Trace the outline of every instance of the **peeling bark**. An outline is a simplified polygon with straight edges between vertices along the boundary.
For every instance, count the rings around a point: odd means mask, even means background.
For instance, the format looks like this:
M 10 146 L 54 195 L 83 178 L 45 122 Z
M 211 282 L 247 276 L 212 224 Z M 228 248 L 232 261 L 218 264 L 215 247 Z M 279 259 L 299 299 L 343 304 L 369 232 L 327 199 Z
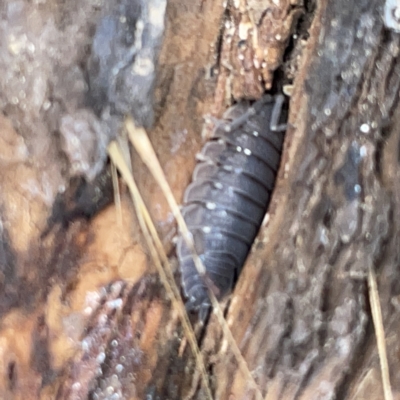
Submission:
M 382 391 L 378 357 L 368 297 L 367 272 L 371 266 L 377 274 L 394 397 L 399 397 L 399 227 L 400 213 L 399 132 L 400 35 L 384 26 L 382 3 L 376 0 L 348 1 L 321 0 L 314 11 L 310 2 L 229 2 L 226 9 L 218 2 L 169 0 L 165 38 L 159 62 L 155 109 L 156 124 L 150 136 L 176 197 L 180 199 L 193 171 L 196 152 L 201 148 L 203 119 L 206 112 L 219 116 L 233 98 L 257 98 L 266 87 L 294 82 L 283 159 L 268 217 L 231 298 L 226 318 L 236 341 L 263 395 L 268 399 L 382 399 Z M 153 268 L 126 193 L 122 192 L 122 226 L 112 205 L 94 217 L 77 190 L 75 154 L 62 140 L 61 119 L 82 109 L 84 74 L 80 71 L 99 11 L 97 5 L 89 1 L 66 3 L 54 1 L 42 6 L 10 0 L 0 5 L 2 33 L 0 63 L 7 79 L 1 79 L 0 163 L 2 167 L 0 209 L 0 397 L 20 399 L 103 399 L 108 398 L 205 399 L 199 373 L 178 319 Z M 209 376 L 210 387 L 216 399 L 254 399 L 255 395 L 242 374 L 214 314 L 205 329 L 195 325 Z M 165 201 L 137 156 L 133 161 L 133 171 L 163 239 L 168 249 L 175 225 Z M 277 40 L 271 48 L 265 42 L 238 47 L 245 24 L 247 36 L 256 34 Z M 101 148 L 93 132 L 88 134 L 89 148 L 83 162 Z M 72 47 L 64 38 L 74 32 L 77 44 Z M 57 214 L 57 206 L 64 210 L 64 219 Z M 61 191 L 68 196 L 58 201 Z M 291 34 L 301 36 L 296 43 Z

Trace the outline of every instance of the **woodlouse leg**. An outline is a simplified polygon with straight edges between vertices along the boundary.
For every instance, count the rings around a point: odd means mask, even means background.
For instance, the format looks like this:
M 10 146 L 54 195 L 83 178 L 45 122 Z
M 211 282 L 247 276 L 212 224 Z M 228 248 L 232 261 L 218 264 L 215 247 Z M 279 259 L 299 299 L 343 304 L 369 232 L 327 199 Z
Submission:
M 271 115 L 270 127 L 271 131 L 277 132 L 284 131 L 287 129 L 287 123 L 279 124 L 279 120 L 281 115 L 282 109 L 282 107 L 284 103 L 284 96 L 280 94 L 275 97 L 275 102 Z
M 230 132 L 238 128 L 246 122 L 252 116 L 256 115 L 259 110 L 266 104 L 268 103 L 272 103 L 275 99 L 275 97 L 271 95 L 264 95 L 261 99 L 255 102 L 244 114 L 237 118 L 229 124 L 227 124 L 224 128 L 225 132 Z

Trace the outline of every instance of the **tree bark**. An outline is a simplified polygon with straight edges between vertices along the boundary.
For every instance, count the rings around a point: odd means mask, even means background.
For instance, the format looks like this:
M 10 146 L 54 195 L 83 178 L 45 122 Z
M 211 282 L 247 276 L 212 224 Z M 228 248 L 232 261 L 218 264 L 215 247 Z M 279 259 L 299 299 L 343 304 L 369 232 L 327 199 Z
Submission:
M 169 0 L 165 36 L 159 63 L 155 108 L 157 124 L 149 134 L 176 198 L 180 199 L 195 166 L 195 155 L 210 132 L 202 120 L 206 113 L 219 117 L 233 99 L 257 98 L 268 88 L 294 84 L 289 106 L 289 120 L 281 166 L 268 215 L 231 298 L 226 314 L 229 328 L 264 399 L 383 399 L 381 375 L 367 281 L 369 270 L 376 272 L 385 333 L 393 396 L 397 399 L 400 388 L 398 349 L 399 313 L 399 253 L 400 187 L 399 158 L 400 124 L 399 90 L 400 85 L 399 34 L 385 26 L 382 3 L 376 0 L 351 1 L 325 0 L 318 3 L 250 1 L 220 2 Z M 54 219 L 59 187 L 75 193 L 77 186 L 54 127 L 62 114 L 79 101 L 77 93 L 66 88 L 81 78 L 64 73 L 81 65 L 97 15 L 96 6 L 87 1 L 66 6 L 56 1 L 42 7 L 22 2 L 33 18 L 23 20 L 12 0 L 5 3 L 0 27 L 7 41 L 1 45 L 2 67 L 11 79 L 0 78 L 2 88 L 0 130 L 1 195 L 0 298 L 2 320 L 0 326 L 0 397 L 7 399 L 145 399 L 206 399 L 198 368 L 180 323 L 153 266 L 127 194 L 122 188 L 122 224 L 112 205 L 93 218 L 75 218 L 71 221 Z M 214 314 L 204 328 L 195 325 L 214 399 L 254 399 L 257 395 L 239 366 Z M 171 243 L 175 225 L 165 199 L 138 157 L 133 158 L 133 171 L 172 261 L 176 265 Z M 40 43 L 51 44 L 67 57 L 57 58 L 40 52 Z M 78 32 L 76 46 L 64 48 L 61 33 Z M 244 42 L 256 28 L 264 40 Z M 31 67 L 24 82 L 14 73 Z

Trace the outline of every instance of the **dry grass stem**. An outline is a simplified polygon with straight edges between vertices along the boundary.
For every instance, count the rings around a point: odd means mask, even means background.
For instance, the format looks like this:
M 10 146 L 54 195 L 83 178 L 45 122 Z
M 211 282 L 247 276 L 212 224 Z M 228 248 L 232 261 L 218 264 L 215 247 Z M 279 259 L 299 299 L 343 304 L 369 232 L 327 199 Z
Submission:
M 212 400 L 212 396 L 205 367 L 203 358 L 197 345 L 196 338 L 187 316 L 186 311 L 180 297 L 179 291 L 174 282 L 169 262 L 155 228 L 132 175 L 130 169 L 125 161 L 119 146 L 116 142 L 112 142 L 109 146 L 108 151 L 110 158 L 120 172 L 130 191 L 132 197 L 139 222 L 154 263 L 159 273 L 161 280 L 174 307 L 178 311 L 185 333 L 196 359 L 197 365 L 200 370 L 207 398 Z
M 157 182 L 163 192 L 177 222 L 182 235 L 192 253 L 195 265 L 200 275 L 205 275 L 205 269 L 200 259 L 195 250 L 191 234 L 188 229 L 163 171 L 149 139 L 144 129 L 135 126 L 134 121 L 130 118 L 128 118 L 125 125 L 131 142 Z M 223 313 L 215 296 L 210 287 L 208 287 L 209 294 L 214 311 L 221 326 L 224 334 L 237 361 L 241 371 L 251 385 L 256 394 L 256 399 L 260 400 L 263 398 L 259 387 L 254 379 L 226 322 Z M 207 280 L 204 281 L 207 285 Z
M 368 273 L 369 299 L 370 300 L 372 316 L 376 337 L 381 369 L 382 381 L 385 400 L 393 400 L 393 397 L 391 388 L 389 371 L 386 347 L 385 334 L 383 324 L 382 315 L 376 279 L 376 275 L 370 265 Z

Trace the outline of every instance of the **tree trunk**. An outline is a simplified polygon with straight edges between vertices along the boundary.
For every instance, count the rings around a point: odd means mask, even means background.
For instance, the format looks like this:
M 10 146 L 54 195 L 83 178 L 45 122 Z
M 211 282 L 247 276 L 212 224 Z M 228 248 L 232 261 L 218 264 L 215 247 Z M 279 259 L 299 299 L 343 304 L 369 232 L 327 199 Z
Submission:
M 399 131 L 400 40 L 382 4 L 376 0 L 325 0 L 318 2 L 241 0 L 232 2 L 168 0 L 165 35 L 158 66 L 155 107 L 156 123 L 149 135 L 175 195 L 179 202 L 192 174 L 196 155 L 210 131 L 203 118 L 207 113 L 219 117 L 234 100 L 259 98 L 266 89 L 293 86 L 289 109 L 289 122 L 279 174 L 268 215 L 226 309 L 226 321 L 263 399 L 383 399 L 383 388 L 368 286 L 368 273 L 376 272 L 393 397 L 399 397 L 400 384 L 397 336 L 399 329 L 399 227 L 400 214 Z M 0 5 L 1 54 L 0 135 L 1 192 L 0 223 L 0 349 L 0 397 L 6 399 L 206 399 L 206 390 L 177 313 L 172 306 L 154 268 L 126 190 L 122 188 L 122 222 L 114 204 L 106 207 L 108 196 L 94 203 L 95 193 L 110 196 L 110 181 L 97 180 L 87 187 L 74 169 L 85 164 L 98 165 L 94 132 L 80 148 L 88 152 L 77 161 L 71 160 L 59 129 L 62 117 L 84 109 L 85 77 L 81 70 L 99 13 L 96 1 L 34 3 L 9 0 Z M 214 313 L 204 328 L 192 317 L 214 399 L 254 399 L 258 394 L 238 363 Z M 177 265 L 171 241 L 176 225 L 163 195 L 138 157 L 133 158 L 133 172 L 172 262 Z M 82 198 L 90 200 L 90 210 Z

